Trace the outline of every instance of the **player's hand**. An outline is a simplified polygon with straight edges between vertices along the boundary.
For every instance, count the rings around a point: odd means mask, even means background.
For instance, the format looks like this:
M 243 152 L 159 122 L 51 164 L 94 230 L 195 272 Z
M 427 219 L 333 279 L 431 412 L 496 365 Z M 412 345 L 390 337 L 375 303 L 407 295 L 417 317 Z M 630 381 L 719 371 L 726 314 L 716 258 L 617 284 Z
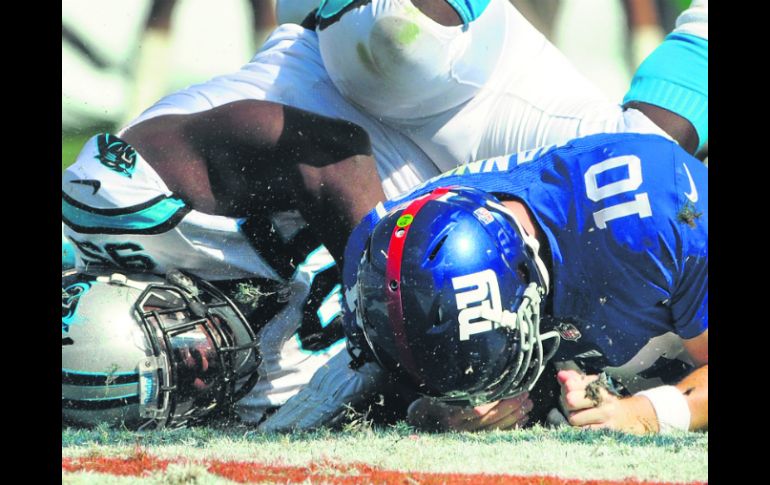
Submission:
M 526 392 L 518 396 L 473 407 L 452 406 L 433 399 L 424 397 L 416 400 L 409 406 L 407 420 L 412 425 L 420 429 L 432 431 L 475 431 L 499 429 L 503 430 L 516 428 L 524 426 L 528 420 L 528 414 L 534 405 Z
M 595 375 L 586 375 L 573 370 L 563 370 L 558 372 L 557 378 L 561 386 L 561 404 L 567 415 L 569 423 L 574 426 L 595 429 L 604 428 L 638 434 L 653 433 L 657 431 L 657 420 L 654 409 L 646 398 L 639 396 L 621 398 L 612 394 L 603 386 L 589 385 L 598 380 L 599 376 Z

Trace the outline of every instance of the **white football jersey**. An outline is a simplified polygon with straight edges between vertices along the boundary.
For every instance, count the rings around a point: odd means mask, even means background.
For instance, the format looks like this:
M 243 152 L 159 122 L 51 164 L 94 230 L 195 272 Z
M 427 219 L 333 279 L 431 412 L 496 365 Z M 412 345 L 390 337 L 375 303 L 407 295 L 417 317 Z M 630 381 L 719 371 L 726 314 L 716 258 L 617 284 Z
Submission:
M 203 111 L 232 102 L 246 99 L 265 100 L 283 104 L 329 117 L 343 119 L 357 124 L 365 129 L 370 137 L 384 191 L 389 198 L 404 192 L 419 183 L 441 172 L 410 139 L 353 106 L 349 101 L 342 97 L 329 78 L 321 61 L 316 33 L 294 24 L 284 24 L 277 28 L 250 62 L 236 72 L 214 78 L 205 83 L 194 85 L 163 98 L 130 123 L 127 128 L 147 119 L 169 114 L 187 114 Z
M 610 100 L 572 65 L 568 59 L 538 31 L 506 0 L 491 0 L 480 15 L 465 26 L 443 26 L 424 15 L 408 0 L 373 0 L 331 17 L 329 25 L 319 25 L 320 51 L 329 76 L 345 97 L 406 135 L 420 147 L 443 172 L 452 169 L 459 164 L 518 152 L 546 145 L 560 144 L 577 137 L 598 133 L 630 132 L 661 133 L 658 127 L 638 111 L 622 109 L 618 100 Z
M 636 109 L 623 111 L 619 103 L 608 100 L 551 44 L 505 0 L 492 0 L 480 18 L 470 23 L 466 32 L 460 27 L 446 27 L 441 36 L 461 35 L 464 40 L 471 32 L 500 31 L 492 37 L 472 34 L 485 42 L 480 47 L 472 43 L 463 50 L 463 73 L 469 77 L 461 82 L 456 68 L 446 77 L 422 78 L 417 82 L 415 69 L 403 69 L 404 81 L 395 80 L 391 69 L 386 76 L 362 83 L 355 66 L 361 57 L 349 49 L 357 35 L 368 34 L 366 24 L 343 22 L 352 14 L 372 8 L 372 22 L 385 10 L 403 6 L 403 0 L 375 0 L 343 15 L 340 21 L 317 33 L 293 24 L 280 25 L 252 60 L 237 72 L 217 77 L 166 96 L 139 116 L 129 126 L 159 115 L 194 113 L 242 99 L 268 100 L 358 124 L 369 133 L 385 195 L 389 198 L 402 194 L 424 180 L 473 160 L 509 154 L 546 145 L 563 143 L 573 138 L 595 133 L 636 132 L 663 134 L 661 130 Z M 455 66 L 455 62 L 435 54 L 441 51 L 433 49 L 432 54 L 409 60 L 416 65 L 437 61 Z M 416 101 L 422 96 L 427 98 L 408 107 L 396 100 L 406 96 L 409 85 Z M 412 7 L 409 16 L 432 24 L 434 31 L 440 27 Z M 340 84 L 340 70 L 354 78 L 348 85 Z M 401 117 L 389 117 L 388 106 L 399 111 Z M 503 42 L 491 53 L 484 46 Z M 493 57 L 492 61 L 481 56 L 485 53 Z M 321 47 L 331 45 L 325 49 L 322 61 Z M 335 84 L 343 87 L 344 97 Z

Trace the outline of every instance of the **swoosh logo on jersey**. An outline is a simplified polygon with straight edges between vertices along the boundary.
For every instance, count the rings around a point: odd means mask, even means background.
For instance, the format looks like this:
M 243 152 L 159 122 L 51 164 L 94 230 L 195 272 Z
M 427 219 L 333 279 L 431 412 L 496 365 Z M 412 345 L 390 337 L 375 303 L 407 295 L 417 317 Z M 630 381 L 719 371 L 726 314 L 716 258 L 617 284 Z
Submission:
M 690 185 L 690 192 L 685 192 L 685 196 L 693 203 L 696 203 L 698 200 L 698 194 L 697 189 L 694 182 L 689 170 L 685 164 L 684 167 L 688 177 Z
M 95 195 L 100 188 L 101 184 L 99 180 L 89 179 L 83 179 L 81 180 L 72 180 L 69 182 L 76 184 L 87 185 L 93 187 L 93 191 L 92 195 Z

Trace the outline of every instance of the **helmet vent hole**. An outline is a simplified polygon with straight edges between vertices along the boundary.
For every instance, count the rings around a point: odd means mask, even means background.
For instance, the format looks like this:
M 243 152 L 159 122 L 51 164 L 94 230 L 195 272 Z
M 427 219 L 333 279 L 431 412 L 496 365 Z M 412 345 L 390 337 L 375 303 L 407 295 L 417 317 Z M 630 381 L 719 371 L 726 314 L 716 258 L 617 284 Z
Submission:
M 434 324 L 434 326 L 440 326 L 442 323 L 444 319 L 443 310 L 440 306 L 438 309 L 437 316 L 437 320 Z
M 394 280 L 391 280 L 389 283 L 389 289 L 392 291 L 396 291 L 398 288 L 398 281 Z
M 441 248 L 444 244 L 448 236 L 449 235 L 444 235 L 446 236 L 442 237 L 433 249 L 429 255 L 428 258 L 429 261 L 433 261 Z

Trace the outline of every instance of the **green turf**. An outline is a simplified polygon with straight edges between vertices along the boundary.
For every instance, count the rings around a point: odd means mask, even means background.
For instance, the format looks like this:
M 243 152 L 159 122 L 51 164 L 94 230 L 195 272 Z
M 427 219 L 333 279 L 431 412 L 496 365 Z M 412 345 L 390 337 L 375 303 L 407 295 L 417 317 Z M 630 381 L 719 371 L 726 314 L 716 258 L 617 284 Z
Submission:
M 582 431 L 571 428 L 552 430 L 538 427 L 520 431 L 475 433 L 416 434 L 406 425 L 377 431 L 367 429 L 342 433 L 323 431 L 290 435 L 263 434 L 247 428 L 221 430 L 209 428 L 139 433 L 102 428 L 95 430 L 62 430 L 62 455 L 66 457 L 93 455 L 126 456 L 136 452 L 137 447 L 150 454 L 164 458 L 240 460 L 274 464 L 299 465 L 326 460 L 337 462 L 362 462 L 385 469 L 442 472 L 532 474 L 547 474 L 586 479 L 633 479 L 675 482 L 708 481 L 708 433 L 685 433 L 667 436 L 635 436 L 603 431 Z
M 82 135 L 62 135 L 62 171 L 64 171 L 68 166 L 72 164 L 85 143 L 92 135 L 93 134 Z

